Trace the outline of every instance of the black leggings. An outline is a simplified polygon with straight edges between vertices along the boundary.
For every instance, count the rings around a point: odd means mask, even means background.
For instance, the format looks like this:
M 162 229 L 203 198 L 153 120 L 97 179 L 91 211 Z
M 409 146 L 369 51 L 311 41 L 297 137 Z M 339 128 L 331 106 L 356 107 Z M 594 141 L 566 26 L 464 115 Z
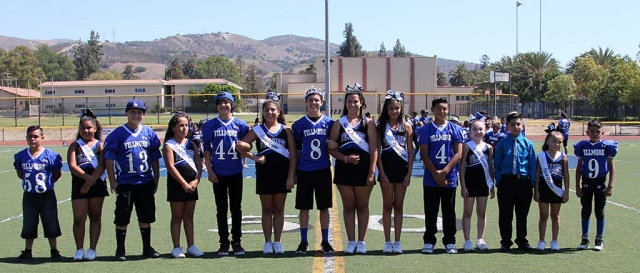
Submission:
M 606 202 L 606 194 L 605 196 L 606 187 L 604 184 L 605 178 L 590 180 L 592 179 L 585 179 L 582 184 L 582 192 L 581 203 L 582 207 L 581 214 L 582 219 L 589 219 L 592 212 L 592 203 L 595 198 L 595 215 L 597 220 L 604 220 L 605 216 L 604 213 L 604 209 Z

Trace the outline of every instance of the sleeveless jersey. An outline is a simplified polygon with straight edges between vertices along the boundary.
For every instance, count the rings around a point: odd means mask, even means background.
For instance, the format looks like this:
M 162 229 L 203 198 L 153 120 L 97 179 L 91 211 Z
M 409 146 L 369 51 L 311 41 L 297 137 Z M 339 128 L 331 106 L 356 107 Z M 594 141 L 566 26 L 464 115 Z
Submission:
M 53 180 L 54 172 L 62 168 L 62 159 L 60 155 L 46 147 L 38 156 L 34 157 L 30 154 L 28 147 L 14 155 L 14 169 L 23 172 L 22 182 L 21 180 L 23 191 L 31 193 L 42 193 L 50 191 L 54 189 L 54 182 Z
M 266 175 L 267 180 L 270 175 L 275 173 L 287 175 L 289 170 L 289 165 L 290 159 L 271 149 L 267 146 L 257 137 L 256 143 L 257 155 L 265 155 L 266 161 L 264 164 L 256 164 L 256 176 Z M 284 147 L 288 150 L 288 144 L 287 139 L 286 126 L 281 124 L 279 130 L 275 133 L 271 133 L 265 125 L 261 124 L 260 126 L 268 138 Z
M 476 180 L 483 179 L 480 181 L 485 181 L 485 174 L 484 169 L 482 165 L 473 151 L 469 150 L 467 154 L 466 161 L 465 178 L 469 184 L 471 178 L 472 179 Z M 483 152 L 488 162 L 489 156 L 489 151 L 488 146 L 489 148 L 488 142 L 484 147 Z M 486 184 L 486 181 L 483 183 Z
M 174 159 L 174 166 L 181 175 L 186 182 L 188 183 L 192 181 L 197 177 L 197 173 L 179 154 L 172 150 Z M 188 156 L 192 158 L 195 163 L 194 155 L 197 154 L 197 147 L 194 151 L 194 146 L 192 141 L 187 141 L 182 147 L 186 152 Z M 178 180 L 169 174 L 167 176 L 167 183 L 178 183 Z
M 204 124 L 202 130 L 202 139 L 204 143 L 204 151 L 211 151 L 211 156 L 212 168 L 216 175 L 229 176 L 243 172 L 242 158 L 235 148 L 237 141 L 241 140 L 246 135 L 249 130 L 248 124 L 243 120 L 233 117 L 225 122 L 218 117 Z
M 115 173 L 119 184 L 145 184 L 152 181 L 153 175 L 151 163 L 161 158 L 159 138 L 151 128 L 146 126 L 141 126 L 133 132 L 126 125 L 122 125 L 111 132 L 107 137 L 104 144 L 105 158 L 115 161 Z
M 594 179 L 604 177 L 609 173 L 609 168 L 607 159 L 610 157 L 612 158 L 616 156 L 618 143 L 614 141 L 606 140 L 593 143 L 588 140 L 582 140 L 574 145 L 574 153 L 578 158 L 582 158 L 582 166 L 578 166 L 581 170 L 582 175 L 586 178 Z
M 442 170 L 448 163 L 454 155 L 453 144 L 462 143 L 463 139 L 458 126 L 450 122 L 446 122 L 443 126 L 438 126 L 434 123 L 431 123 L 421 128 L 418 143 L 420 145 L 428 145 L 428 152 L 429 158 L 437 170 Z M 457 187 L 457 168 L 458 170 L 457 163 L 447 175 L 446 178 L 451 183 L 445 187 Z M 425 167 L 425 174 L 423 177 L 423 186 L 436 187 L 438 186 L 431 175 Z
M 301 147 L 300 158 L 298 164 L 298 170 L 305 171 L 314 171 L 328 168 L 331 166 L 326 141 L 328 138 L 330 130 L 334 122 L 333 120 L 326 116 L 322 115 L 318 120 L 314 122 L 305 116 L 293 123 L 292 127 L 294 136 L 297 142 L 301 142 Z
M 75 159 L 76 161 L 76 165 L 81 168 L 84 172 L 88 174 L 92 174 L 95 169 L 89 160 L 84 153 L 80 145 L 78 144 L 75 150 L 76 155 Z M 99 148 L 100 140 L 97 140 L 93 147 L 90 148 L 98 158 L 99 156 Z M 84 179 L 75 175 L 71 171 L 72 181 L 76 181 L 79 183 L 84 183 Z M 95 183 L 100 183 L 104 184 L 106 181 L 100 179 Z
M 556 186 L 561 187 L 562 185 L 563 178 L 564 174 L 563 165 L 563 159 L 564 155 L 561 151 L 560 153 L 559 151 L 560 155 L 557 160 L 555 160 L 549 156 L 548 152 L 545 152 L 548 167 L 553 181 Z M 543 180 L 545 179 L 541 174 L 540 178 L 539 183 L 547 183 Z M 539 165 L 539 160 L 538 163 Z
M 380 153 L 383 158 L 383 163 L 385 160 L 385 158 L 388 159 L 396 158 L 402 161 L 404 161 L 396 152 L 390 145 L 387 141 L 385 135 L 380 136 L 381 138 L 381 151 Z M 403 129 L 395 129 L 391 128 L 391 131 L 398 144 L 406 150 L 407 148 L 407 139 L 408 133 Z M 385 132 L 385 128 L 383 128 L 383 135 Z

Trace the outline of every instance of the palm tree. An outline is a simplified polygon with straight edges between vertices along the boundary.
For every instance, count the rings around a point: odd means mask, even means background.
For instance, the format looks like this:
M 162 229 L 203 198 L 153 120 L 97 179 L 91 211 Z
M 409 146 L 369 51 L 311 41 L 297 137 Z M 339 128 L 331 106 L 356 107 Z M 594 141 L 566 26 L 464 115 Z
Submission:
M 316 68 L 314 63 L 310 63 L 305 70 L 302 70 L 298 73 L 303 74 L 312 74 L 316 73 Z
M 469 73 L 467 69 L 463 63 L 457 65 L 455 70 L 449 72 L 449 78 L 450 76 L 449 83 L 453 86 L 466 86 L 469 80 L 468 81 L 469 75 Z
M 611 67 L 614 63 L 619 54 L 615 54 L 615 52 L 607 47 L 604 52 L 600 46 L 597 51 L 592 47 L 591 50 L 580 55 L 576 57 L 568 63 L 565 72 L 567 74 L 572 74 L 575 70 L 576 64 L 579 58 L 589 57 L 594 59 L 595 63 L 607 69 Z
M 555 73 L 559 72 L 559 66 L 557 61 L 552 56 L 552 54 L 545 52 L 529 52 L 520 54 L 516 57 L 515 64 L 516 64 L 515 69 L 518 76 L 526 78 L 528 82 L 528 90 L 532 100 L 536 100 L 540 98 L 543 93 L 543 88 L 547 88 L 543 85 L 543 81 L 547 73 Z
M 437 70 L 437 86 L 443 86 L 446 80 L 446 77 L 444 72 L 442 72 L 440 67 L 438 65 Z

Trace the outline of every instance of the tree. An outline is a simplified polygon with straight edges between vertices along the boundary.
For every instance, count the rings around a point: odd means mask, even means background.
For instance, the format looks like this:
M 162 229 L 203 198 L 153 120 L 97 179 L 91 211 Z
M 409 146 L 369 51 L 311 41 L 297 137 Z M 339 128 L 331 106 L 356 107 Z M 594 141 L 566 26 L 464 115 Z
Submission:
M 481 64 L 480 68 L 481 70 L 485 70 L 487 68 L 490 63 L 490 59 L 488 55 L 484 54 L 483 54 L 480 60 Z
M 166 68 L 165 73 L 165 80 L 179 79 L 183 79 L 184 75 L 182 69 L 182 64 L 179 58 L 174 56 L 170 62 L 170 66 Z
M 594 59 L 595 63 L 608 69 L 612 65 L 616 58 L 621 58 L 620 55 L 613 53 L 615 52 L 607 47 L 604 52 L 600 46 L 597 51 L 592 47 L 591 50 L 583 53 L 579 56 L 575 57 L 573 60 L 568 63 L 565 72 L 567 74 L 572 74 L 575 69 L 576 63 L 578 58 L 587 57 Z
M 240 109 L 242 107 L 243 103 L 239 90 L 234 87 L 229 85 L 225 85 L 215 84 L 211 83 L 206 85 L 202 90 L 192 89 L 188 93 L 194 95 L 203 94 L 208 96 L 190 96 L 189 98 L 191 106 L 190 112 L 208 112 L 212 109 L 214 110 L 211 112 L 216 112 L 216 108 L 213 101 L 214 95 L 220 92 L 225 91 L 231 93 L 235 101 L 236 109 Z
M 355 57 L 364 56 L 365 52 L 362 49 L 362 47 L 353 33 L 354 32 L 352 23 L 346 23 L 344 32 L 343 30 L 343 35 L 345 39 L 340 46 L 339 51 L 337 52 L 339 56 L 344 57 Z
M 125 80 L 131 80 L 136 79 L 139 77 L 135 76 L 135 73 L 133 65 L 126 65 L 124 70 L 121 74 L 121 78 Z
M 406 50 L 404 46 L 400 43 L 399 39 L 398 38 L 395 45 L 393 48 L 393 57 L 410 57 L 411 55 L 411 53 L 407 51 Z
M 466 86 L 468 82 L 469 73 L 464 64 L 458 64 L 455 70 L 451 71 L 449 74 L 449 83 L 453 86 Z
M 48 45 L 44 44 L 40 44 L 34 52 L 34 54 L 38 60 L 41 68 L 45 74 L 46 79 L 50 80 L 52 79 L 60 81 L 71 81 L 76 79 L 76 75 L 75 66 L 68 56 L 64 54 L 54 52 Z
M 438 66 L 437 69 L 437 86 L 444 86 L 444 85 L 446 82 L 446 76 L 444 72 L 442 72 L 440 66 Z
M 545 52 L 528 52 L 526 53 L 520 53 L 516 58 L 514 72 L 519 75 L 516 79 L 518 82 L 518 88 L 516 92 L 519 96 L 521 101 L 525 102 L 534 101 L 540 101 L 547 89 L 547 82 L 552 79 L 561 74 L 559 68 L 558 62 L 552 57 L 552 54 Z
M 231 59 L 221 56 L 212 56 L 203 61 L 198 61 L 196 65 L 196 69 L 195 78 L 204 79 L 225 79 L 232 82 L 237 84 L 242 85 L 242 79 L 241 72 L 238 67 Z
M 11 73 L 12 82 L 17 81 L 17 87 L 23 88 L 36 89 L 41 80 L 45 79 L 45 74 L 40 66 L 39 62 L 32 50 L 24 46 L 18 46 L 2 55 L 4 56 L 0 60 L 0 68 L 4 68 L 0 72 L 5 73 L 3 72 Z
M 244 84 L 245 90 L 244 88 L 245 93 L 259 93 L 264 91 L 264 85 L 260 77 L 258 69 L 256 65 L 252 63 L 247 68 L 245 72 L 244 79 Z
M 384 44 L 384 42 L 382 42 L 380 46 L 379 52 L 378 52 L 377 56 L 380 57 L 385 57 L 387 56 L 387 52 L 386 52 L 387 50 Z
M 184 63 L 182 67 L 183 75 L 187 78 L 193 79 L 196 78 L 196 70 L 197 64 L 195 60 L 196 59 L 191 58 L 185 63 Z
M 86 80 L 121 80 L 122 78 L 121 73 L 116 72 L 118 71 L 106 70 L 108 71 L 101 71 L 95 72 L 88 76 Z
M 566 112 L 567 103 L 573 101 L 575 97 L 574 93 L 576 89 L 576 85 L 574 81 L 573 76 L 569 75 L 560 75 L 549 81 L 548 85 L 548 89 L 544 96 L 544 101 L 552 103 L 557 104 L 563 112 Z
M 299 74 L 312 74 L 316 73 L 316 68 L 314 63 L 310 63 L 305 69 L 300 71 Z
M 277 74 L 274 70 L 274 72 L 272 72 L 272 75 L 270 79 L 269 90 L 275 91 L 278 90 L 277 81 Z
M 240 74 L 242 74 L 244 72 L 245 66 L 245 62 L 243 56 L 244 55 L 237 55 L 235 59 L 235 63 Z
M 73 50 L 74 61 L 73 62 L 76 68 L 77 80 L 83 80 L 91 74 L 100 70 L 100 61 L 103 54 L 101 50 L 103 45 L 99 41 L 100 37 L 98 33 L 92 30 L 90 34 L 90 39 L 84 44 L 77 45 Z

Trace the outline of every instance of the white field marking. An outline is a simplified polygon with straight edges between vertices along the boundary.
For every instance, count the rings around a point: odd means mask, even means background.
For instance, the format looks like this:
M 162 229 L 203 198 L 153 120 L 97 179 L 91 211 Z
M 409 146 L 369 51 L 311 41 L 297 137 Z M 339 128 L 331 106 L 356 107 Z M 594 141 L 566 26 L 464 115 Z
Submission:
M 245 215 L 247 216 L 242 216 L 242 220 L 241 224 L 244 225 L 257 224 L 261 224 L 261 216 L 251 215 Z M 285 220 L 283 228 L 283 232 L 293 232 L 299 230 L 300 226 L 298 223 L 290 222 Z M 264 230 L 243 230 L 242 233 L 245 234 L 262 234 Z M 299 215 L 284 215 L 284 219 L 289 218 L 297 219 Z M 232 219 L 228 217 L 227 222 L 228 226 L 232 225 Z M 218 228 L 210 228 L 209 231 L 214 232 L 218 232 Z
M 330 273 L 335 272 L 335 258 L 334 254 L 324 254 L 324 262 L 323 273 Z M 333 225 L 329 224 L 328 236 L 328 240 L 332 246 L 337 245 L 334 241 L 333 229 Z M 334 207 L 328 209 L 329 215 L 330 220 L 334 213 L 338 213 L 334 210 L 338 209 Z
M 0 220 L 0 223 L 4 223 L 14 219 L 20 218 L 24 215 L 23 214 L 19 214 L 19 215 L 14 216 L 6 218 L 7 219 Z M 71 199 L 72 198 L 68 198 L 57 202 L 57 204 L 59 204 L 70 201 Z
M 618 203 L 608 200 L 606 202 L 614 205 L 617 206 L 633 211 L 640 213 L 640 209 L 638 209 L 633 207 Z M 575 190 L 570 189 L 570 191 L 575 192 Z

